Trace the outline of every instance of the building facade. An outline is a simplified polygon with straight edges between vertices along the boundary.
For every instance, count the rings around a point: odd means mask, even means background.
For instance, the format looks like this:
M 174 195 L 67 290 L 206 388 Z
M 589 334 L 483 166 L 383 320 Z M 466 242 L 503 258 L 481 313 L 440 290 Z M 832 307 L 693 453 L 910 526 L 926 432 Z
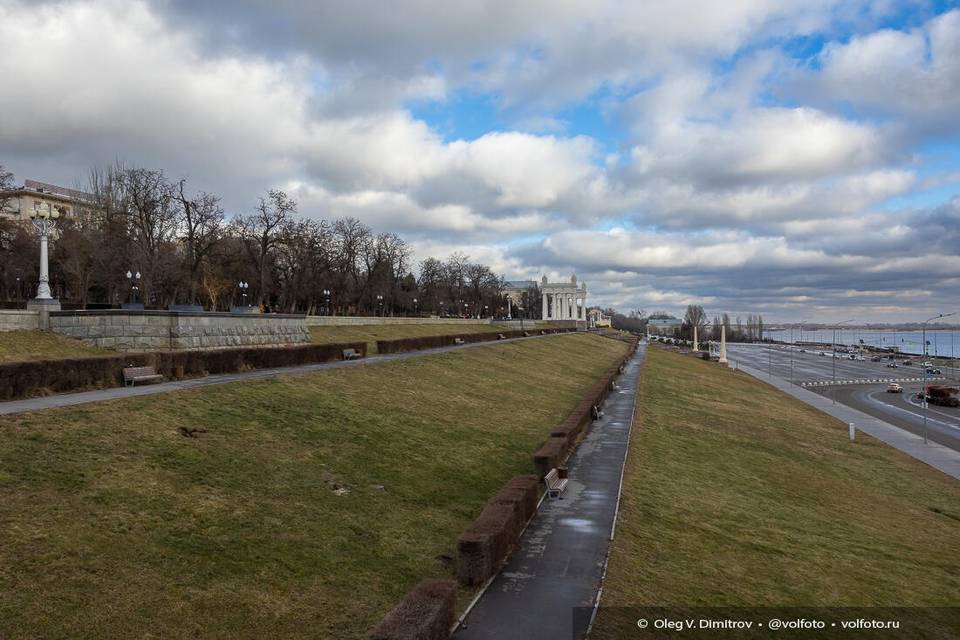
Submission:
M 29 215 L 32 210 L 47 209 L 57 209 L 62 217 L 71 217 L 76 215 L 78 207 L 87 206 L 92 206 L 95 200 L 93 195 L 80 191 L 33 180 L 25 180 L 24 185 L 0 194 L 3 205 L 0 209 L 0 219 L 6 219 L 26 223 L 29 219 Z
M 502 295 L 506 298 L 507 302 L 506 316 L 509 318 L 515 317 L 528 317 L 527 312 L 529 307 L 535 308 L 535 302 L 528 299 L 531 294 L 537 287 L 537 282 L 533 280 L 516 280 L 514 281 L 505 281 L 502 291 Z
M 682 320 L 675 318 L 658 318 L 654 319 L 649 319 L 647 323 L 647 335 L 653 335 L 674 336 L 675 332 L 682 326 Z

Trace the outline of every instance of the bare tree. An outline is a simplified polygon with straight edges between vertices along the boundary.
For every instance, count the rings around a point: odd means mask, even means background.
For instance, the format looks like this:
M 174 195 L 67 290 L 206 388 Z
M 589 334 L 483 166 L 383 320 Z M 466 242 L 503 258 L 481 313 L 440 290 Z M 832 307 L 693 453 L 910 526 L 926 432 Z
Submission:
M 176 197 L 179 202 L 179 224 L 180 238 L 184 248 L 183 258 L 188 282 L 188 299 L 190 303 L 195 302 L 199 283 L 199 274 L 202 264 L 222 237 L 224 224 L 224 214 L 219 197 L 204 191 L 191 198 L 185 194 L 185 180 L 179 180 Z
M 259 284 L 257 292 L 258 300 L 262 303 L 266 301 L 268 294 L 268 288 L 270 260 L 279 241 L 282 226 L 296 210 L 297 203 L 280 190 L 269 190 L 266 198 L 261 197 L 253 213 L 247 216 L 237 217 L 236 224 L 250 258 L 253 262 L 258 274 Z
M 353 218 L 349 217 L 335 221 L 332 228 L 335 244 L 335 256 L 334 263 L 337 273 L 337 280 L 335 293 L 339 302 L 337 306 L 342 307 L 358 304 L 362 290 L 362 280 L 360 270 L 360 260 L 365 247 L 369 245 L 372 234 L 370 228 Z
M 0 212 L 5 211 L 8 207 L 10 197 L 4 193 L 14 189 L 14 174 L 6 170 L 4 166 L 0 164 Z

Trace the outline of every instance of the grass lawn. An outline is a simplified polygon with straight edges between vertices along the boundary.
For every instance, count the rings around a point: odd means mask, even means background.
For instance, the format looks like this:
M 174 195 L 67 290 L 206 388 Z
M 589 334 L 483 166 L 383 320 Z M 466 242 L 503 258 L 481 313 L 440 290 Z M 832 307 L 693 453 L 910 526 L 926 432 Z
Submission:
M 469 325 L 457 324 L 412 324 L 410 325 L 372 325 L 350 326 L 315 326 L 309 327 L 314 343 L 331 343 L 364 341 L 368 342 L 368 354 L 377 354 L 376 341 L 416 337 L 469 333 L 494 332 L 503 331 L 503 327 L 495 324 L 473 324 Z
M 81 357 L 96 355 L 101 355 L 108 352 L 102 349 L 86 346 L 82 342 L 50 332 L 26 330 L 0 332 L 0 363 L 19 361 Z
M 746 375 L 661 349 L 650 348 L 642 376 L 634 432 L 626 470 L 622 506 L 603 594 L 603 607 L 651 606 L 954 607 L 960 604 L 960 482 L 862 434 L 850 444 L 846 425 Z M 609 611 L 598 616 L 595 639 L 636 637 L 635 620 Z M 899 637 L 956 638 L 944 628 L 950 615 L 941 611 L 931 616 L 921 633 L 905 629 Z
M 509 477 L 532 471 L 531 454 L 607 366 L 626 351 L 627 344 L 582 334 L 556 336 L 324 372 L 79 406 L 0 419 L 0 638 L 359 638 L 421 578 L 450 576 L 456 538 Z M 191 439 L 177 433 L 181 426 L 208 430 Z

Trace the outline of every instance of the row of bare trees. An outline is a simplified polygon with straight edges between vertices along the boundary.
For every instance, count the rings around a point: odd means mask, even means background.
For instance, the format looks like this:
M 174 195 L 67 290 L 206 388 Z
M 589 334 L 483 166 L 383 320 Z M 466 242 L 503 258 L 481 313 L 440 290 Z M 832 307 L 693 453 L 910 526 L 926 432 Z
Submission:
M 702 306 L 692 304 L 687 306 L 682 323 L 676 328 L 674 337 L 690 340 L 693 338 L 693 327 L 697 327 L 698 339 L 703 340 L 719 340 L 723 327 L 728 340 L 738 342 L 750 342 L 763 340 L 764 322 L 762 315 L 748 314 L 745 321 L 739 316 L 733 318 L 727 313 L 715 315 L 711 322 Z M 647 314 L 641 310 L 632 311 L 627 314 L 621 314 L 611 309 L 606 311 L 612 316 L 614 327 L 635 332 L 642 333 L 646 331 L 648 320 L 674 318 L 666 311 L 657 311 Z
M 164 308 L 173 304 L 200 304 L 211 310 L 223 310 L 242 301 L 239 282 L 249 283 L 248 299 L 277 311 L 319 314 L 428 314 L 488 316 L 505 314 L 502 279 L 485 265 L 474 262 L 459 252 L 443 260 L 428 258 L 419 265 L 419 278 L 413 274 L 412 249 L 404 239 L 394 233 L 377 233 L 356 219 L 313 220 L 297 216 L 297 203 L 281 190 L 270 190 L 246 213 L 228 217 L 217 194 L 193 190 L 186 179 L 170 180 L 160 171 L 120 165 L 92 171 L 86 188 L 92 199 L 60 222 L 51 248 L 51 285 L 63 302 L 80 305 L 125 303 L 135 283 L 147 307 Z M 0 223 L 0 281 L 6 301 L 28 298 L 37 274 L 37 242 L 30 227 L 8 221 Z M 1 190 L 13 187 L 13 176 L 0 169 Z M 126 275 L 140 273 L 137 284 Z

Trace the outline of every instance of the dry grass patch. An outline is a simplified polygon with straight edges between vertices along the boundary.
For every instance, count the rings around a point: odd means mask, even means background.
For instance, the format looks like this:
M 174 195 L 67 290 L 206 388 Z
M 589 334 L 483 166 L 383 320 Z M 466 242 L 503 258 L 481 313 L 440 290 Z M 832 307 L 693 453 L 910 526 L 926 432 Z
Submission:
M 651 347 L 642 376 L 635 429 L 626 472 L 622 508 L 604 590 L 603 606 L 858 607 L 949 607 L 960 603 L 960 485 L 957 481 L 863 434 L 851 445 L 844 424 L 740 372 Z M 631 637 L 616 614 L 600 614 L 596 639 Z M 947 638 L 945 617 L 933 612 L 922 637 Z
M 309 328 L 314 342 L 323 344 L 328 343 L 363 341 L 368 342 L 368 354 L 372 355 L 377 353 L 376 341 L 383 340 L 469 333 L 494 332 L 504 331 L 502 326 L 494 324 L 412 324 L 408 325 L 372 325 L 350 326 L 313 326 Z
M 30 330 L 0 332 L 0 363 L 48 359 L 58 359 L 100 355 L 111 352 L 106 350 L 88 346 L 77 340 L 69 338 L 50 332 Z
M 39 638 L 163 637 L 168 638 L 359 638 L 423 578 L 452 576 L 444 556 L 454 558 L 456 538 L 511 476 L 531 471 L 530 455 L 608 366 L 626 352 L 627 345 L 589 335 L 561 335 L 386 363 L 53 410 L 0 420 L 0 637 Z M 195 439 L 178 435 L 179 426 L 207 429 Z

